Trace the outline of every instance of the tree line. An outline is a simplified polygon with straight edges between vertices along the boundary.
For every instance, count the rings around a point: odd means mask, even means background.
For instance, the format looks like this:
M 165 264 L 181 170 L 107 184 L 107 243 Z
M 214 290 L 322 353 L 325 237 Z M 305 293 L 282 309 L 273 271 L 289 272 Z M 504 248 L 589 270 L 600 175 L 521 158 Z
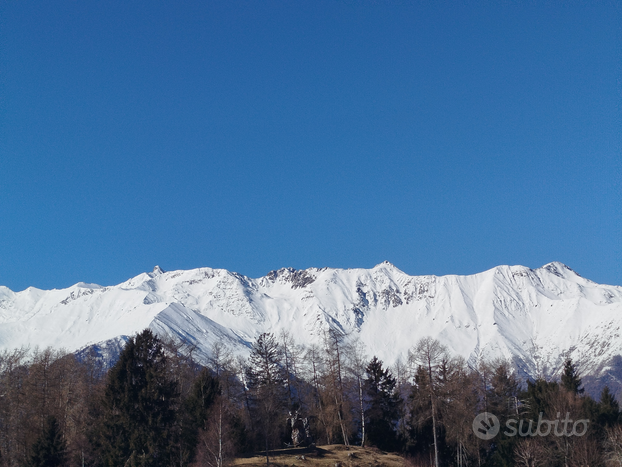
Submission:
M 106 371 L 94 353 L 76 355 L 52 349 L 29 351 L 22 349 L 0 354 L 0 466 L 22 467 L 85 466 L 103 467 L 198 466 L 223 467 L 237 454 L 261 451 L 269 464 L 271 451 L 292 443 L 291 426 L 285 421 L 296 411 L 309 419 L 310 434 L 316 444 L 361 445 L 404 454 L 410 466 L 540 466 L 622 466 L 622 418 L 617 400 L 605 386 L 598 401 L 585 394 L 575 365 L 567 358 L 560 381 L 539 379 L 522 384 L 508 361 L 483 362 L 474 369 L 434 339 L 424 338 L 413 346 L 405 359 L 388 368 L 378 358 L 367 355 L 361 342 L 332 330 L 325 334 L 322 345 L 299 346 L 289 333 L 260 335 L 251 347 L 249 359 L 234 356 L 228 348 L 215 341 L 208 366 L 198 365 L 192 358 L 192 348 L 162 340 L 148 330 L 130 338 L 113 367 Z M 484 414 L 482 427 L 474 423 L 477 415 Z

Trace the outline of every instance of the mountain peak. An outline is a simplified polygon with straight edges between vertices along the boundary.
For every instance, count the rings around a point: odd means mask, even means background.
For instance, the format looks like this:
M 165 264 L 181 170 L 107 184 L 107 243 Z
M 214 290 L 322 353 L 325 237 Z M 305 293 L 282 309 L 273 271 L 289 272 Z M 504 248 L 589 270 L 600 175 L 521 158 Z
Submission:
M 569 272 L 576 276 L 580 276 L 576 272 L 566 265 L 557 261 L 548 263 L 540 268 L 549 272 L 559 277 L 566 278 L 566 274 Z
M 156 265 L 151 273 L 155 275 L 159 275 L 165 273 L 165 271 L 157 265 Z
M 372 268 L 373 270 L 382 269 L 386 269 L 403 273 L 403 271 L 402 271 L 389 261 L 385 260 Z

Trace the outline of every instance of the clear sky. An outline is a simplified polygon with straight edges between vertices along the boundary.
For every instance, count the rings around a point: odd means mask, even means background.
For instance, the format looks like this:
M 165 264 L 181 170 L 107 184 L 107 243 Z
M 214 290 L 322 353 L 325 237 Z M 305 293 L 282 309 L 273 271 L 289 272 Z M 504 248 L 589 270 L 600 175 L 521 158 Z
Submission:
M 444 1 L 417 2 L 384 0 L 278 1 L 4 1 L 0 3 L 0 284 L 19 291 L 27 287 L 62 288 L 80 281 L 112 285 L 159 265 L 164 269 L 225 268 L 256 278 L 281 267 L 371 267 L 386 259 L 409 274 L 473 274 L 504 263 L 536 267 L 559 260 L 595 282 L 622 285 L 622 8 L 620 2 Z

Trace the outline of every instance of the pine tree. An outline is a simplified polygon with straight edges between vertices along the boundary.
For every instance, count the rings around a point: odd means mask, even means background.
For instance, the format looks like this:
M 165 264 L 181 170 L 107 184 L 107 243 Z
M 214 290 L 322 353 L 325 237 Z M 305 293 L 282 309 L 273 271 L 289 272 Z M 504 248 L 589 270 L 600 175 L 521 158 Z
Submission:
M 492 364 L 490 383 L 486 396 L 487 404 L 486 410 L 496 415 L 499 419 L 502 426 L 506 426 L 508 419 L 518 417 L 519 404 L 518 400 L 519 388 L 519 384 L 511 369 L 509 362 L 501 361 L 497 361 Z M 491 455 L 491 459 L 495 465 L 502 467 L 512 465 L 510 460 L 512 457 L 516 444 L 518 440 L 516 436 L 507 436 L 504 434 L 506 430 L 501 430 L 497 437 L 495 438 Z
M 578 395 L 582 394 L 584 390 L 581 386 L 582 382 L 571 359 L 567 358 L 564 363 L 563 373 L 561 377 L 561 384 L 563 388 L 567 391 Z
M 148 329 L 129 340 L 114 367 L 110 370 L 102 404 L 102 413 L 98 441 L 102 463 L 107 467 L 115 467 L 127 465 L 145 467 L 167 465 L 171 455 L 171 447 L 173 443 L 172 428 L 175 420 L 174 403 L 177 396 L 176 384 L 170 380 L 166 357 L 161 342 Z
M 368 399 L 369 406 L 365 413 L 367 420 L 367 435 L 370 443 L 383 450 L 395 450 L 397 446 L 397 437 L 395 426 L 399 416 L 399 408 L 401 400 L 395 391 L 396 381 L 387 368 L 383 369 L 382 362 L 374 356 L 366 368 L 365 392 Z
M 620 408 L 618 403 L 614 396 L 609 390 L 608 386 L 605 386 L 602 391 L 598 405 L 598 423 L 602 428 L 611 427 L 618 423 L 620 418 Z
M 206 368 L 199 375 L 194 382 L 189 396 L 184 401 L 182 407 L 180 420 L 181 426 L 181 439 L 182 451 L 180 455 L 186 463 L 190 462 L 194 459 L 198 442 L 199 430 L 205 428 L 208 417 L 209 411 L 212 407 L 221 390 L 217 379 L 213 377 Z
M 527 411 L 528 417 L 533 420 L 537 420 L 540 413 L 547 415 L 555 416 L 552 406 L 553 402 L 560 399 L 559 393 L 560 389 L 558 384 L 554 382 L 550 382 L 543 379 L 537 379 L 535 382 L 527 381 L 527 389 L 521 393 L 520 397 L 524 402 Z
M 434 443 L 432 416 L 432 405 L 430 395 L 430 386 L 426 370 L 422 367 L 418 366 L 415 371 L 414 380 L 408 399 L 408 406 L 409 410 L 408 425 L 409 439 L 407 450 L 412 453 L 427 454 Z
M 60 467 L 66 465 L 66 445 L 57 420 L 54 416 L 48 416 L 45 423 L 43 432 L 32 447 L 30 455 L 25 465 L 27 467 Z

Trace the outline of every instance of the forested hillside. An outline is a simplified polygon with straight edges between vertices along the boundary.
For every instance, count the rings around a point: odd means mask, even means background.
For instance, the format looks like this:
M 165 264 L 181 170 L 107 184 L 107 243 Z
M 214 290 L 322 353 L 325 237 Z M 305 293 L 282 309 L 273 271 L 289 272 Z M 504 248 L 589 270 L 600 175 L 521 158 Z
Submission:
M 261 334 L 253 344 L 249 359 L 234 357 L 230 350 L 216 341 L 208 367 L 194 363 L 191 348 L 182 348 L 146 330 L 130 338 L 115 365 L 106 372 L 93 354 L 80 357 L 52 349 L 5 351 L 0 357 L 0 466 L 222 466 L 231 462 L 237 454 L 261 451 L 269 463 L 270 451 L 288 446 L 337 444 L 366 446 L 403 454 L 409 465 L 564 466 L 622 466 L 622 420 L 618 403 L 607 387 L 596 401 L 585 394 L 574 364 L 568 358 L 560 381 L 533 380 L 522 387 L 508 362 L 497 360 L 472 368 L 434 339 L 424 337 L 410 349 L 407 360 L 389 368 L 375 356 L 367 355 L 361 342 L 345 340 L 342 334 L 328 331 L 321 345 L 302 347 L 288 334 Z

